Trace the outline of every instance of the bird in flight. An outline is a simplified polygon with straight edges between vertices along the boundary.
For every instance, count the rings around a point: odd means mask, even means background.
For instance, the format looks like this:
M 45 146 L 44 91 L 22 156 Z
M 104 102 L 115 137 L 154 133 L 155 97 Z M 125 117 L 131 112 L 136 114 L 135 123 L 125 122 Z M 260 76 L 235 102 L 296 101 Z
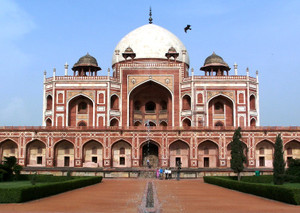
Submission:
M 184 29 L 185 33 L 187 33 L 187 30 L 191 30 L 191 25 L 187 25 Z

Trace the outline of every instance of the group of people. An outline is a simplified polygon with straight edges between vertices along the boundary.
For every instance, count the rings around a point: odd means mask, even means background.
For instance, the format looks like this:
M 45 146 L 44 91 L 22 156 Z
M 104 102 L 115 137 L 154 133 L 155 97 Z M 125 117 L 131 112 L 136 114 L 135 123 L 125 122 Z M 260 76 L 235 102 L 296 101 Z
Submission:
M 164 168 L 166 169 L 160 168 L 158 168 L 156 172 L 156 175 L 157 179 L 162 179 L 160 180 L 164 179 L 168 180 L 166 179 L 170 179 L 172 178 L 171 176 L 172 172 L 170 168 Z

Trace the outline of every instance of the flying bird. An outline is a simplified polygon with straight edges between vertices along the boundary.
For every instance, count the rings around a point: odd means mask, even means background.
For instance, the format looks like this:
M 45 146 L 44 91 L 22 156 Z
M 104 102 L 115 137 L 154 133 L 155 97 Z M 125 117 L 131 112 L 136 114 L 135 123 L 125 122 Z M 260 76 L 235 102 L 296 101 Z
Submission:
M 191 25 L 187 25 L 184 29 L 185 33 L 187 33 L 187 30 L 191 30 Z

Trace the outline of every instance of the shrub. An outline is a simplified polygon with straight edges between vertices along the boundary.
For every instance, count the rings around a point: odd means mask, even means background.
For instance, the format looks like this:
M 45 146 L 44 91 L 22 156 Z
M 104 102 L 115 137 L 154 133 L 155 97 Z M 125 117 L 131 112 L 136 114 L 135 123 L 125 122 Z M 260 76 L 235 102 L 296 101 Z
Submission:
M 283 186 L 273 185 L 268 184 L 254 183 L 240 182 L 228 179 L 226 179 L 218 177 L 211 177 L 205 176 L 204 179 L 205 182 L 231 189 L 243 192 L 260 196 L 292 204 L 300 205 L 300 189 L 295 189 L 287 188 Z
M 78 188 L 94 184 L 99 183 L 102 181 L 102 177 L 79 177 L 71 180 L 60 182 L 46 183 L 39 185 L 25 186 L 23 187 L 3 189 L 0 190 L 0 202 L 3 203 L 16 203 L 23 202 L 44 197 L 60 193 Z
M 289 166 L 286 172 L 287 175 L 291 175 L 300 177 L 300 159 L 290 159 L 288 162 L 288 166 Z

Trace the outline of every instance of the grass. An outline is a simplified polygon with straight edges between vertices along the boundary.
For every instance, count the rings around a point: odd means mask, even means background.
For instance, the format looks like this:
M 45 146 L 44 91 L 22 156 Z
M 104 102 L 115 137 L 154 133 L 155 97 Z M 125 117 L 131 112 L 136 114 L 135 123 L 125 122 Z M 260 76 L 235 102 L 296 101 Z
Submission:
M 8 182 L 0 182 L 0 189 L 12 188 L 16 188 L 24 186 L 30 186 L 32 185 L 30 181 L 10 181 Z M 36 183 L 36 185 L 41 185 L 44 183 Z

